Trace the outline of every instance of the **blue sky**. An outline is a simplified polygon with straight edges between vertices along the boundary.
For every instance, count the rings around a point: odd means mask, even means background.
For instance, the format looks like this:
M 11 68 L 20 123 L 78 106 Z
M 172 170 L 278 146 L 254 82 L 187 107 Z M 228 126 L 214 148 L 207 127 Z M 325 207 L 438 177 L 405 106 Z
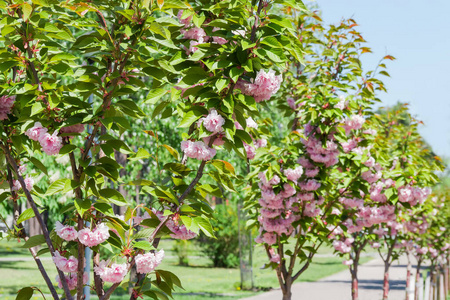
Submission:
M 381 76 L 389 92 L 379 94 L 383 106 L 393 105 L 398 101 L 410 103 L 410 110 L 415 117 L 425 123 L 420 132 L 438 155 L 450 158 L 450 7 L 450 0 L 421 1 L 411 0 L 305 0 L 304 3 L 316 2 L 321 9 L 323 19 L 326 24 L 337 23 L 343 18 L 353 17 L 359 25 L 358 29 L 366 40 L 368 47 L 372 48 L 373 53 L 364 55 L 362 60 L 365 70 L 373 69 L 381 57 L 387 54 L 392 55 L 398 59 L 392 62 L 387 60 L 387 70 L 392 77 Z

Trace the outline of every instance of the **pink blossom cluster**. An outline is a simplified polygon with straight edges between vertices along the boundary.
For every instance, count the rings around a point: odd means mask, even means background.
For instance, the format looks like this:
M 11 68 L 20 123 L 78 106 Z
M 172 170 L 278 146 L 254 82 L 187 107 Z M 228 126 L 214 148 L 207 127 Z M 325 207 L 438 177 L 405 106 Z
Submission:
M 427 187 L 423 188 L 415 187 L 409 186 L 403 186 L 398 189 L 398 197 L 399 201 L 404 203 L 408 203 L 413 206 L 417 204 L 417 203 L 422 204 L 431 193 L 431 189 Z
M 363 199 L 355 198 L 357 197 L 351 198 L 341 197 L 340 199 L 339 197 L 339 202 L 343 204 L 344 208 L 348 209 L 353 208 L 359 207 L 360 208 L 364 206 L 364 201 Z
M 314 179 L 309 179 L 299 183 L 300 188 L 305 191 L 314 191 L 321 187 L 321 183 L 317 181 Z
M 354 115 L 349 118 L 347 117 L 344 121 L 344 126 L 343 126 L 345 130 L 347 135 L 349 134 L 351 130 L 356 130 L 361 129 L 363 124 L 365 121 L 364 117 L 363 117 L 360 115 Z
M 223 117 L 219 114 L 217 112 L 215 109 L 211 109 L 209 113 L 206 117 L 202 118 L 198 121 L 198 126 L 202 125 L 209 131 L 213 133 L 218 133 L 223 131 L 222 125 L 223 126 L 225 122 L 225 121 Z
M 187 229 L 185 225 L 178 222 L 178 215 L 174 215 L 170 217 L 166 223 L 166 227 L 173 233 L 169 235 L 175 239 L 186 240 L 194 238 L 197 236 L 197 233 Z M 161 220 L 165 219 L 164 213 L 161 211 L 157 211 L 153 208 L 153 213 Z
M 68 285 L 69 289 L 69 290 L 73 290 L 77 288 L 77 273 L 70 273 L 65 275 L 66 281 Z M 86 271 L 83 275 L 83 285 L 85 285 L 88 283 L 89 279 L 89 275 Z M 59 288 L 63 288 L 61 280 L 57 274 L 56 279 Z
M 32 177 L 28 175 L 25 176 L 24 180 L 26 187 L 27 190 L 30 191 L 32 190 L 34 185 L 34 181 Z M 18 191 L 21 189 L 21 185 L 18 179 L 13 181 L 13 186 L 12 190 L 14 191 Z
M 136 265 L 136 269 L 137 273 L 144 274 L 152 272 L 162 261 L 164 257 L 164 250 L 161 249 L 161 250 L 155 253 L 138 254 L 135 259 Z
M 361 174 L 361 177 L 369 183 L 374 183 L 379 180 L 382 176 L 382 175 L 381 171 L 377 171 L 374 173 L 370 170 L 366 171 Z
M 63 145 L 62 142 L 62 137 L 58 136 L 58 132 L 56 130 L 51 136 L 48 132 L 48 129 L 43 127 L 40 122 L 36 122 L 32 128 L 28 129 L 25 133 L 29 138 L 40 143 L 43 151 L 48 155 L 54 155 L 58 154 Z
M 241 90 L 243 94 L 254 97 L 256 102 L 268 100 L 279 90 L 282 80 L 282 75 L 275 75 L 275 71 L 271 70 L 267 72 L 260 70 L 257 74 L 255 79 L 249 82 L 239 79 L 235 87 Z
M 261 148 L 262 148 L 266 147 L 268 143 L 266 139 L 259 139 L 255 141 L 254 144 L 256 149 Z
M 225 142 L 226 141 L 222 138 L 226 135 L 222 132 L 221 132 L 217 134 L 212 145 L 219 146 L 223 145 Z M 209 143 L 211 136 L 210 136 L 202 138 L 202 139 L 205 145 L 209 145 Z
M 85 125 L 83 124 L 76 124 L 74 125 L 62 127 L 59 131 L 61 133 L 80 133 L 84 131 L 85 129 Z M 70 136 L 70 138 L 73 138 L 73 136 Z
M 283 172 L 287 179 L 293 181 L 293 182 L 297 182 L 300 177 L 302 176 L 303 172 L 303 168 L 300 166 L 299 166 L 294 169 L 285 169 Z
M 270 256 L 270 261 L 276 263 L 276 264 L 280 264 L 281 258 L 280 260 L 280 255 L 274 250 L 276 249 L 270 248 L 269 247 L 269 251 L 271 258 Z
M 356 215 L 357 217 L 356 222 L 358 226 L 370 227 L 376 224 L 393 222 L 396 218 L 395 210 L 395 206 L 391 205 L 385 205 L 377 207 L 377 206 L 372 207 L 364 206 L 360 208 Z
M 341 142 L 341 146 L 342 146 L 344 152 L 347 153 L 351 151 L 352 150 L 357 147 L 357 141 L 353 140 L 355 139 L 351 139 L 346 142 Z
M 259 203 L 261 206 L 260 215 L 258 219 L 260 226 L 260 235 L 254 240 L 258 243 L 266 243 L 270 245 L 276 243 L 277 236 L 284 234 L 289 235 L 294 230 L 292 223 L 300 218 L 295 212 L 299 209 L 293 206 L 293 204 L 298 201 L 293 195 L 296 194 L 296 189 L 288 183 L 283 183 L 281 192 L 275 193 L 274 186 L 281 183 L 279 176 L 275 175 L 269 180 L 267 180 L 265 172 L 260 172 L 258 178 L 260 179 L 259 186 L 261 190 L 261 199 L 259 199 Z
M 424 219 L 420 222 L 411 220 L 406 222 L 405 225 L 406 230 L 412 233 L 424 234 L 430 226 L 430 224 L 425 220 L 427 219 Z
M 252 146 L 247 144 L 248 143 L 243 142 L 244 146 L 247 156 L 247 157 L 249 160 L 254 159 L 256 155 L 256 151 L 255 147 Z
M 346 100 L 344 96 L 340 96 L 340 101 L 336 104 L 334 106 L 335 108 L 339 108 L 339 109 L 343 110 L 348 107 L 349 101 Z
M 63 272 L 69 272 L 67 273 L 77 272 L 78 265 L 78 261 L 73 255 L 68 258 L 65 257 L 60 255 L 59 251 L 55 251 L 55 256 L 52 258 L 57 268 Z
M 94 267 L 94 271 L 104 282 L 118 283 L 122 282 L 125 276 L 128 272 L 128 268 L 126 263 L 120 264 L 114 263 L 109 266 L 109 262 L 108 262 L 104 260 L 100 261 L 99 265 Z
M 76 229 L 72 226 L 66 225 L 62 225 L 58 220 L 55 225 L 55 231 L 58 236 L 63 239 L 67 241 L 73 241 L 77 239 L 78 237 L 78 233 Z
M 304 157 L 300 157 L 297 162 L 298 163 L 304 168 L 304 173 L 306 176 L 307 177 L 312 178 L 316 176 L 319 172 L 320 171 L 318 167 L 311 163 L 308 158 Z
M 209 41 L 211 39 L 207 35 L 204 29 L 196 27 L 192 23 L 192 16 L 187 17 L 182 19 L 183 10 L 180 10 L 177 16 L 180 22 L 184 25 L 184 29 L 181 29 L 180 31 L 185 39 L 191 39 L 190 43 L 190 47 L 186 50 L 186 54 L 188 55 L 198 50 L 195 46 Z M 225 38 L 217 36 L 212 36 L 212 42 L 217 44 L 222 45 L 228 42 Z M 213 27 L 212 31 L 213 33 L 221 29 L 217 27 Z
M 109 232 L 109 228 L 103 223 L 99 223 L 96 227 L 92 232 L 88 227 L 83 229 L 78 232 L 78 238 L 79 242 L 88 247 L 93 247 L 102 243 L 107 240 L 110 236 Z
M 8 116 L 7 115 L 11 113 L 11 110 L 14 104 L 15 98 L 15 96 L 9 96 L 3 95 L 5 96 L 0 96 L 0 120 L 4 120 L 8 118 Z
M 351 246 L 354 241 L 354 238 L 350 237 L 343 240 L 334 240 L 333 242 L 333 246 L 335 250 L 340 252 L 343 253 L 348 253 L 352 250 Z
M 193 158 L 205 161 L 210 160 L 216 155 L 216 150 L 207 146 L 204 142 L 200 141 L 193 142 L 192 140 L 181 141 L 181 147 L 182 151 L 186 154 L 187 157 Z
M 306 102 L 304 101 L 296 105 L 296 102 L 294 98 L 288 97 L 287 100 L 287 102 L 289 106 L 292 110 L 295 110 L 303 106 Z
M 309 137 L 306 139 L 301 139 L 301 141 L 305 147 L 306 152 L 311 160 L 317 163 L 323 163 L 326 167 L 330 167 L 334 165 L 338 162 L 338 158 L 339 152 L 337 145 L 333 140 L 326 140 L 326 147 L 322 147 L 322 141 L 316 137 L 317 129 L 315 130 L 309 123 L 305 125 L 304 131 L 305 135 Z M 329 136 L 333 139 L 335 138 Z
M 256 129 L 258 128 L 258 124 L 256 123 L 252 117 L 250 117 L 246 119 L 246 124 L 248 128 L 252 128 Z

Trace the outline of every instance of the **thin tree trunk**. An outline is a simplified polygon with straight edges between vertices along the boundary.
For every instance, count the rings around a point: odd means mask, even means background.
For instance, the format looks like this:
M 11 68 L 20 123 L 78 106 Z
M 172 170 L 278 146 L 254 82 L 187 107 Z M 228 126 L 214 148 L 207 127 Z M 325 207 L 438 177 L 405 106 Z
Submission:
M 291 291 L 292 285 L 292 281 L 290 280 L 290 276 L 287 277 L 289 278 L 286 278 L 285 286 L 283 290 L 283 296 L 282 300 L 291 300 L 292 296 L 292 289 Z
M 389 287 L 389 263 L 387 260 L 385 263 L 384 275 L 383 288 L 383 300 L 387 300 L 388 299 Z
M 414 300 L 419 300 L 419 289 L 418 289 L 420 285 L 419 286 L 419 282 L 421 279 L 420 275 L 420 271 L 422 260 L 422 256 L 420 256 L 418 260 L 417 267 L 416 266 L 416 271 L 415 288 L 416 286 L 415 291 Z
M 357 272 L 358 271 L 355 270 L 351 271 L 352 281 L 352 286 L 351 284 L 352 291 L 351 289 L 352 300 L 358 300 L 358 283 Z
M 407 253 L 407 267 L 406 284 L 406 291 L 405 300 L 409 300 L 409 296 L 411 287 L 411 271 L 412 267 L 410 258 L 410 254 L 408 250 Z

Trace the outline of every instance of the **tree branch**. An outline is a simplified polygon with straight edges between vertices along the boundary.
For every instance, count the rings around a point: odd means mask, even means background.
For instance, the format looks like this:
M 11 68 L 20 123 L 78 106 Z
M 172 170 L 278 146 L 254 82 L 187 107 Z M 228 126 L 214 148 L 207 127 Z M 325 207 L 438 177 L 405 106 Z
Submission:
M 17 175 L 22 188 L 29 203 L 41 227 L 45 239 L 52 256 L 55 256 L 55 250 L 52 243 L 48 230 L 30 193 L 26 187 L 23 177 L 19 174 L 17 165 L 15 161 L 12 157 L 10 152 L 7 146 L 0 144 L 1 148 L 3 148 L 6 158 L 8 162 L 13 169 Z M 73 300 L 64 273 L 57 268 L 58 273 L 59 277 L 63 286 L 66 296 L 68 300 Z

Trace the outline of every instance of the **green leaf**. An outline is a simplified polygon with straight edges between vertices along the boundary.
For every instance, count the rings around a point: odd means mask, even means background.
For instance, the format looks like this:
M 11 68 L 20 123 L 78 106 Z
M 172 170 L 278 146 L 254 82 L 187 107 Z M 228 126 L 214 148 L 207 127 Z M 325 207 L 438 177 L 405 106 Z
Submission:
M 128 203 L 125 199 L 121 193 L 116 190 L 108 188 L 104 189 L 99 190 L 99 193 L 102 199 L 108 202 L 115 204 L 119 206 L 123 206 L 128 205 Z
M 139 241 L 135 243 L 134 242 L 133 247 L 136 248 L 141 249 L 146 251 L 154 249 L 154 248 L 150 242 L 148 241 Z
M 173 194 L 171 189 L 167 187 L 159 186 L 155 186 L 151 192 L 151 194 L 158 198 L 164 199 L 176 204 L 177 205 L 179 205 L 178 198 Z
M 48 171 L 46 167 L 42 164 L 42 162 L 37 159 L 33 157 L 29 157 L 28 159 L 32 162 L 35 167 L 36 167 L 46 175 L 48 176 Z
M 162 146 L 167 149 L 172 156 L 178 161 L 179 159 L 179 154 L 177 150 L 170 146 L 165 144 L 162 145 Z
M 205 235 L 206 235 L 209 237 L 214 237 L 214 231 L 209 221 L 209 220 L 206 219 L 202 217 L 196 217 L 194 218 L 196 222 Z
M 22 248 L 31 248 L 42 244 L 47 242 L 46 241 L 44 235 L 40 234 L 41 235 L 36 235 L 31 237 L 26 241 L 24 245 L 22 245 Z
M 26 21 L 27 21 L 31 14 L 33 9 L 31 5 L 27 3 L 24 3 L 22 6 L 23 16 L 23 20 Z
M 229 162 L 215 159 L 211 161 L 211 162 L 216 169 L 220 172 L 224 174 L 230 174 L 235 175 L 235 170 L 233 166 Z
M 188 175 L 192 170 L 183 164 L 179 163 L 168 163 L 164 165 L 163 169 L 167 170 L 177 175 L 183 176 L 183 177 Z
M 55 194 L 55 193 L 63 191 L 66 185 L 66 184 L 70 184 L 70 179 L 66 178 L 64 179 L 59 179 L 52 183 L 47 190 L 45 194 L 47 196 Z
M 74 205 L 75 203 L 75 208 L 76 208 L 79 214 L 79 215 L 83 217 L 84 213 L 91 208 L 91 201 L 88 199 L 75 199 Z
M 145 159 L 150 157 L 150 154 L 145 149 L 139 148 L 136 154 L 130 157 L 128 157 L 128 160 L 133 161 L 139 160 L 141 159 Z
M 216 89 L 217 87 L 218 92 L 221 92 L 225 86 L 227 86 L 229 83 L 229 79 L 219 78 L 221 79 L 218 79 L 215 83 Z
M 29 208 L 20 214 L 20 215 L 17 221 L 17 224 L 19 224 L 35 216 L 35 214 L 32 208 Z M 39 213 L 41 213 L 45 210 L 39 210 Z
M 15 299 L 18 300 L 30 300 L 33 295 L 34 289 L 30 287 L 27 287 L 20 289 Z
M 156 271 L 163 277 L 166 282 L 171 282 L 181 288 L 184 289 L 181 284 L 181 282 L 179 278 L 173 273 L 169 271 L 161 270 Z
M 203 116 L 204 113 L 198 109 L 193 109 L 184 114 L 183 118 L 179 126 L 178 127 L 182 128 L 186 128 L 191 126 L 192 123 L 196 122 L 199 118 Z
M 145 103 L 154 104 L 162 97 L 168 93 L 170 91 L 160 88 L 156 88 L 158 89 L 151 89 L 146 98 Z
M 71 152 L 77 148 L 78 147 L 72 144 L 67 144 L 63 146 L 60 150 L 59 154 L 62 155 L 67 154 Z

